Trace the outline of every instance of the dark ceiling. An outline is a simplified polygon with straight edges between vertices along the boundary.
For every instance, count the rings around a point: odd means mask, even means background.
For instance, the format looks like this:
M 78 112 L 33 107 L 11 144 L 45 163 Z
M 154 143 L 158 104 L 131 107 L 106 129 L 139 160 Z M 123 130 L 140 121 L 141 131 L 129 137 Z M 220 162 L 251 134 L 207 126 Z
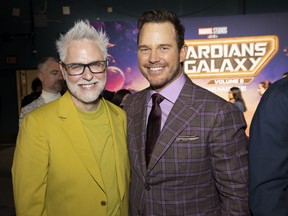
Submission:
M 104 20 L 122 18 L 126 17 L 135 18 L 139 16 L 144 10 L 164 8 L 176 12 L 180 18 L 181 17 L 215 16 L 247 14 L 263 13 L 286 12 L 288 11 L 288 0 L 196 0 L 142 0 L 144 1 L 136 0 L 84 0 L 80 1 L 66 0 L 2 0 L 0 3 L 0 17 L 3 22 L 11 22 L 13 19 L 24 20 L 31 16 L 31 14 L 43 14 L 48 15 L 51 19 L 57 17 L 57 13 L 62 11 L 62 6 L 69 6 L 71 10 L 71 15 L 84 16 L 87 14 L 93 14 Z M 19 10 L 19 16 L 13 15 L 13 10 L 15 9 Z M 108 12 L 108 7 L 112 7 L 112 13 Z
M 137 0 L 83 0 L 81 1 L 65 0 L 3 0 L 0 3 L 0 18 L 2 22 L 0 33 L 21 31 L 22 25 L 26 25 L 32 21 L 39 22 L 48 20 L 62 23 L 73 22 L 75 19 L 84 17 L 90 19 L 108 21 L 116 21 L 131 18 L 137 18 L 144 10 L 164 8 L 175 12 L 180 17 L 226 16 L 229 15 L 252 14 L 263 13 L 288 12 L 288 0 L 196 0 Z M 63 7 L 69 7 L 70 11 L 70 15 L 63 15 Z
M 0 44 L 1 48 L 0 59 L 12 54 L 23 57 L 22 63 L 16 66 L 25 67 L 25 64 L 30 65 L 35 65 L 41 53 L 34 55 L 35 46 L 40 50 L 46 54 L 54 53 L 54 43 L 59 34 L 67 29 L 78 19 L 87 19 L 96 21 L 119 21 L 136 20 L 145 10 L 165 8 L 175 12 L 180 18 L 193 17 L 208 17 L 242 15 L 249 15 L 262 13 L 269 13 L 288 12 L 288 0 L 190 0 L 90 0 L 83 0 L 79 1 L 75 0 L 0 0 L 0 17 L 1 21 L 0 36 Z M 65 15 L 62 8 L 68 8 L 70 13 Z M 26 56 L 27 49 L 31 54 L 31 48 L 33 56 Z

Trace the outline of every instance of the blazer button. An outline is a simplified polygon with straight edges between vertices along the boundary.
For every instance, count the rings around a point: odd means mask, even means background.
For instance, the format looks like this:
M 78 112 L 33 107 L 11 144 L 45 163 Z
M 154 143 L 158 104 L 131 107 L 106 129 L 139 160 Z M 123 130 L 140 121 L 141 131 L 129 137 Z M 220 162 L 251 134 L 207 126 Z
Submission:
M 145 188 L 148 192 L 150 190 L 150 186 L 146 185 Z
M 106 201 L 101 201 L 101 205 L 104 206 L 106 206 Z

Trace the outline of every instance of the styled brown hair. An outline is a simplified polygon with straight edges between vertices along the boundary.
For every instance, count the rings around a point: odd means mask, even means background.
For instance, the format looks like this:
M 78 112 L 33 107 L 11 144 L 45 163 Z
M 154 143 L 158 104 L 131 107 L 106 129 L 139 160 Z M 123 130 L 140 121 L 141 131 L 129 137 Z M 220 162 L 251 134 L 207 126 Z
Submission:
M 184 43 L 184 40 L 185 28 L 181 23 L 179 19 L 176 14 L 170 11 L 163 9 L 161 10 L 150 10 L 143 12 L 142 16 L 138 18 L 138 22 L 137 26 L 138 28 L 137 45 L 139 42 L 139 35 L 142 28 L 145 23 L 159 23 L 170 22 L 174 27 L 176 33 L 176 37 L 177 43 L 179 50 L 183 47 Z

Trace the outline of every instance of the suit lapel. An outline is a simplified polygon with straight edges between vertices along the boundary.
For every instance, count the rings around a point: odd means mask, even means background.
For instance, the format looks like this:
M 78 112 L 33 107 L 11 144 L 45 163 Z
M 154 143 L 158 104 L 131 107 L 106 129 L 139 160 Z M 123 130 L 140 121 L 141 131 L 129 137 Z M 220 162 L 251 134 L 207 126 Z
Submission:
M 147 100 L 148 88 L 143 91 L 140 94 L 137 98 L 138 99 L 133 102 L 133 107 L 135 115 L 132 118 L 132 124 L 133 134 L 135 134 L 134 141 L 135 139 L 137 153 L 136 153 L 135 157 L 138 157 L 138 160 L 135 160 L 137 169 L 141 170 L 143 175 L 143 178 L 146 174 L 147 170 L 146 166 L 145 151 L 146 131 L 146 120 L 147 104 Z
M 75 108 L 68 92 L 60 99 L 59 110 L 59 116 L 63 121 L 62 129 L 67 136 L 67 139 L 69 139 L 73 146 L 76 152 L 79 156 L 87 170 L 97 183 L 102 189 L 104 192 L 104 186 L 100 170 L 94 155 L 90 144 L 83 128 L 81 121 L 78 116 L 76 108 Z
M 163 128 L 160 134 L 154 149 L 152 155 L 147 171 L 150 172 L 151 170 L 167 150 L 173 143 L 180 133 L 186 128 L 201 109 L 203 104 L 198 104 L 194 103 L 195 93 L 195 87 L 192 83 L 190 79 L 186 76 L 186 81 L 182 89 L 178 98 L 175 103 L 170 112 Z
M 130 170 L 128 159 L 127 145 L 126 140 L 126 136 L 122 136 L 127 134 L 126 127 L 126 122 L 123 122 L 123 126 L 119 124 L 118 117 L 119 113 L 114 109 L 113 108 L 109 108 L 109 103 L 108 105 L 104 99 L 103 103 L 105 106 L 109 120 L 111 131 L 113 142 L 115 161 L 115 165 L 117 176 L 118 185 L 119 193 L 121 200 L 124 198 L 126 188 L 124 186 L 128 180 L 126 177 L 126 173 Z M 125 129 L 122 128 L 125 127 Z M 127 164 L 126 162 L 127 159 Z

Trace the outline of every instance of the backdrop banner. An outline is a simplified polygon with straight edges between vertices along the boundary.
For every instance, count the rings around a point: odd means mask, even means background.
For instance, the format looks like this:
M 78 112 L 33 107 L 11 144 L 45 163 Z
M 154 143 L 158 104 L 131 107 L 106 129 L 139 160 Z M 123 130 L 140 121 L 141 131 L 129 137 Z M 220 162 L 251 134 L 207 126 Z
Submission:
M 248 110 L 244 114 L 248 125 L 247 132 L 249 136 L 249 127 L 254 113 L 261 97 L 257 90 L 258 86 L 261 81 L 268 80 L 272 83 L 281 78 L 283 73 L 288 71 L 288 28 L 286 27 L 288 18 L 288 13 L 277 13 L 273 14 L 245 15 L 233 16 L 190 18 L 181 18 L 182 23 L 185 27 L 185 42 L 188 47 L 188 51 L 184 65 L 184 70 L 193 82 L 213 92 L 228 101 L 228 92 L 230 88 L 235 86 L 240 88 Z M 138 91 L 148 86 L 148 83 L 141 73 L 138 68 L 137 55 L 137 20 L 128 20 L 124 22 L 107 22 L 91 21 L 92 25 L 97 29 L 101 28 L 106 31 L 110 39 L 108 76 L 106 89 L 115 92 L 120 89 L 128 89 L 132 91 Z

